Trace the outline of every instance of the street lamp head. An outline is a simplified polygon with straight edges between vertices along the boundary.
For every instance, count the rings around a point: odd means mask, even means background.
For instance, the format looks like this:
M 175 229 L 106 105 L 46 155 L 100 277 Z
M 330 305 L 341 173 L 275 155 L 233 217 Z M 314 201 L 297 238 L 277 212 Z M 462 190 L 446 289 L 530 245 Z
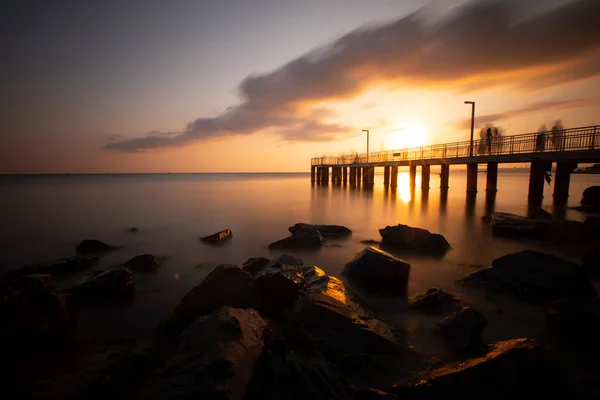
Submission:
M 463 103 L 468 104 L 475 104 L 475 102 L 473 101 L 466 101 Z
M 365 129 L 361 130 L 364 132 L 369 132 L 369 130 Z

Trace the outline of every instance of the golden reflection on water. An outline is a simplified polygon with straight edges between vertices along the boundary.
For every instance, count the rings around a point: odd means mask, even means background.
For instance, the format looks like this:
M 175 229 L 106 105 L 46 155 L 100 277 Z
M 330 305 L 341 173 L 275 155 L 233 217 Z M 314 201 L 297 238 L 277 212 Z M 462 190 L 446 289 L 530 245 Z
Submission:
M 410 183 L 410 177 L 408 172 L 400 172 L 398 175 L 398 179 L 397 183 L 398 185 L 397 190 L 399 194 L 400 198 L 404 203 L 408 203 L 411 201 L 414 194 L 414 191 L 411 190 Z M 416 174 L 416 180 L 415 187 L 420 187 L 421 182 L 421 178 L 420 174 Z

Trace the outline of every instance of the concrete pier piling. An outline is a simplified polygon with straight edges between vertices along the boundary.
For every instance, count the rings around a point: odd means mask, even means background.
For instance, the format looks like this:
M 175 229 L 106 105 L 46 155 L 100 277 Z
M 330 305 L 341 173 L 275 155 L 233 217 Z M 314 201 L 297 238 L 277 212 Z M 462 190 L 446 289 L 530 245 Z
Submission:
M 487 164 L 486 181 L 486 192 L 497 192 L 498 168 L 498 162 L 491 162 Z
M 555 181 L 554 186 L 554 191 L 553 195 L 554 201 L 557 205 L 562 205 L 566 204 L 569 196 L 570 176 L 573 170 L 577 168 L 578 164 L 573 162 L 558 162 L 556 165 Z
M 528 196 L 528 201 L 533 204 L 537 204 L 543 199 L 543 195 L 545 179 L 545 173 L 551 170 L 551 162 L 542 160 L 535 160 L 531 162 L 530 173 Z
M 411 189 L 415 187 L 416 183 L 416 170 L 417 166 L 415 164 L 411 164 L 410 166 L 409 164 L 409 184 Z
M 392 188 L 396 188 L 397 187 L 398 171 L 398 166 L 392 166 L 391 169 L 391 186 Z
M 385 166 L 384 169 L 384 186 L 389 186 L 390 184 L 390 171 L 391 167 L 389 166 Z
M 430 187 L 430 165 L 425 165 L 424 163 L 421 168 L 421 189 L 424 190 L 428 190 Z
M 467 192 L 472 193 L 476 193 L 477 191 L 477 182 L 478 164 L 476 163 L 470 163 L 472 164 L 467 164 Z
M 440 181 L 440 188 L 443 189 L 448 189 L 449 185 L 449 164 L 442 164 L 441 166 Z

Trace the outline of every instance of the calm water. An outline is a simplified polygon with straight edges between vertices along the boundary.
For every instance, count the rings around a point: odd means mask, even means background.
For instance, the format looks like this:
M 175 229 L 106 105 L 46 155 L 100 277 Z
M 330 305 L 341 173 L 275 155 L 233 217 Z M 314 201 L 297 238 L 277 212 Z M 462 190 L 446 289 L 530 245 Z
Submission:
M 354 233 L 351 238 L 337 242 L 342 247 L 325 247 L 317 251 L 296 253 L 308 263 L 317 265 L 330 274 L 340 277 L 344 264 L 366 246 L 359 242 L 366 239 L 380 239 L 378 229 L 399 223 L 425 228 L 444 235 L 453 248 L 442 260 L 398 254 L 412 265 L 409 292 L 411 296 L 433 286 L 447 288 L 461 295 L 465 304 L 473 304 L 489 316 L 491 329 L 486 332 L 490 340 L 529 334 L 540 326 L 543 314 L 520 304 L 516 308 L 508 299 L 485 296 L 481 293 L 454 284 L 455 280 L 473 271 L 476 265 L 488 265 L 495 257 L 525 249 L 537 249 L 576 260 L 578 256 L 538 243 L 492 238 L 490 230 L 482 224 L 481 217 L 491 210 L 525 214 L 529 174 L 500 171 L 496 199 L 485 198 L 485 173 L 479 176 L 479 193 L 474 197 L 466 197 L 466 174 L 451 170 L 450 189 L 444 199 L 440 194 L 438 175 L 432 173 L 429 194 L 421 194 L 419 176 L 415 193 L 410 194 L 407 172 L 400 172 L 398 190 L 384 190 L 383 176 L 377 175 L 374 190 L 368 191 L 347 187 L 311 186 L 309 174 L 233 174 L 46 176 L 0 177 L 0 244 L 0 272 L 18 266 L 72 255 L 76 244 L 86 238 L 99 239 L 122 248 L 103 257 L 98 268 L 114 266 L 138 254 L 149 253 L 167 257 L 162 269 L 155 275 L 136 275 L 138 283 L 135 301 L 129 305 L 85 312 L 81 316 L 83 330 L 151 336 L 156 325 L 179 300 L 184 293 L 199 282 L 219 263 L 240 264 L 250 257 L 260 256 L 273 257 L 280 253 L 267 250 L 268 244 L 287 235 L 289 226 L 297 222 L 347 225 Z M 407 326 L 412 333 L 428 332 L 435 320 L 395 313 L 397 305 L 380 301 L 389 319 L 400 325 Z M 577 205 L 585 188 L 600 183 L 600 176 L 572 175 L 570 206 Z M 206 246 L 197 238 L 225 228 L 233 229 L 233 240 L 220 247 Z M 544 208 L 552 213 L 552 185 L 546 185 Z M 566 219 L 583 220 L 586 216 L 574 210 L 566 210 Z M 511 311 L 498 316 L 494 311 L 498 306 Z M 140 233 L 127 232 L 128 227 L 140 227 Z

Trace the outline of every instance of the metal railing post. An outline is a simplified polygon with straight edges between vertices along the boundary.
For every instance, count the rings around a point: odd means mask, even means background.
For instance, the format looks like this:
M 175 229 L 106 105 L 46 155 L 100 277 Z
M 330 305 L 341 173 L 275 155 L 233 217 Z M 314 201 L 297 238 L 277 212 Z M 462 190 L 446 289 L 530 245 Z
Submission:
M 593 150 L 595 146 L 595 139 L 597 128 L 597 126 L 594 126 L 594 127 L 591 138 L 590 149 Z

